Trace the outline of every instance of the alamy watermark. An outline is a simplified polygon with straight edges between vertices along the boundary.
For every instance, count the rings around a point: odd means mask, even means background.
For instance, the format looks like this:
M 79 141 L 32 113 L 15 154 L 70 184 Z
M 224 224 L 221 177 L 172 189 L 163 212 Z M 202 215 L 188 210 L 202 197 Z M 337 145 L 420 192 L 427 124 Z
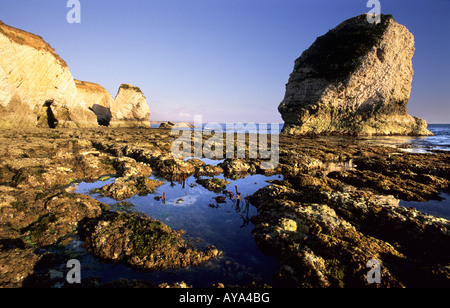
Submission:
M 366 7 L 369 8 L 373 8 L 368 12 L 367 17 L 367 21 L 372 24 L 379 24 L 381 21 L 381 4 L 379 0 L 369 0 L 367 3 Z
M 66 7 L 71 9 L 67 12 L 66 19 L 69 24 L 77 23 L 77 24 L 81 23 L 81 4 L 79 0 L 68 0 L 66 6 Z M 379 24 L 381 21 L 381 4 L 379 0 L 368 0 L 366 7 L 371 9 L 367 15 L 367 21 L 372 24 Z
M 366 277 L 369 284 L 375 284 L 373 283 L 380 284 L 381 282 L 381 262 L 375 259 L 372 259 L 367 262 L 366 267 L 371 269 L 368 272 Z
M 66 16 L 66 18 L 67 22 L 71 24 L 76 23 L 78 24 L 81 23 L 81 4 L 79 0 L 68 0 L 67 4 L 66 5 L 67 8 L 71 8 L 68 12 Z
M 76 259 L 72 259 L 67 262 L 67 268 L 71 268 L 68 272 L 66 276 L 66 281 L 70 284 L 80 284 L 81 282 L 81 264 L 79 260 Z
M 226 158 L 247 158 L 254 159 L 258 158 L 262 159 L 261 164 L 261 169 L 274 169 L 278 166 L 279 158 L 279 124 L 270 124 L 270 132 L 269 134 L 268 124 L 245 123 L 225 123 L 225 131 L 220 123 L 209 123 L 205 125 L 202 122 L 202 116 L 198 115 L 194 117 L 194 129 L 190 130 L 174 127 L 171 132 L 171 136 L 182 135 L 175 139 L 172 145 L 171 151 L 174 158 L 186 158 L 191 157 L 215 159 L 223 159 L 225 154 Z M 204 142 L 203 136 L 212 136 Z

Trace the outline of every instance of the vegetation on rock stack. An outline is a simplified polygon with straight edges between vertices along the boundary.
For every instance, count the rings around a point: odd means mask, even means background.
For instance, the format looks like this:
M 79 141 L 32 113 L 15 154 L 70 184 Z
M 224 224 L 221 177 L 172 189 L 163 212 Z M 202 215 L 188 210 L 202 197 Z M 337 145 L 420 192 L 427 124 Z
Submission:
M 120 89 L 131 89 L 137 92 L 142 93 L 143 93 L 140 88 L 135 86 L 131 86 L 127 84 L 122 84 L 120 87 Z
M 315 68 L 315 73 L 311 73 L 310 77 L 324 78 L 331 82 L 347 78 L 351 72 L 355 71 L 360 64 L 360 57 L 365 55 L 371 48 L 379 43 L 390 21 L 395 19 L 390 15 L 382 15 L 380 24 L 371 24 L 367 23 L 365 15 L 361 15 L 353 18 L 341 26 L 328 31 L 325 35 L 318 37 L 314 43 L 305 53 L 297 65 L 311 65 Z

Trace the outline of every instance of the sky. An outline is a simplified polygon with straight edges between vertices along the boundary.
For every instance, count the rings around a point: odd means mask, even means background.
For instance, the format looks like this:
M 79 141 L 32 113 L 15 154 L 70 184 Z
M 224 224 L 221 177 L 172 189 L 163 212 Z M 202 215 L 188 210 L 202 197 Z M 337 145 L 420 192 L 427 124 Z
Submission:
M 366 0 L 102 0 L 80 0 L 81 23 L 67 23 L 67 15 L 72 8 L 67 6 L 68 0 L 0 0 L 0 20 L 9 25 L 42 36 L 67 63 L 74 78 L 100 84 L 115 97 L 121 83 L 128 83 L 141 88 L 151 109 L 150 121 L 194 121 L 194 115 L 201 115 L 204 122 L 236 122 L 283 123 L 277 108 L 284 97 L 285 87 L 294 66 L 294 62 L 317 38 L 347 19 L 369 11 Z M 406 26 L 415 35 L 416 51 L 413 59 L 414 77 L 408 110 L 411 115 L 423 118 L 430 123 L 450 123 L 450 0 L 380 0 L 382 14 L 392 14 L 397 22 Z

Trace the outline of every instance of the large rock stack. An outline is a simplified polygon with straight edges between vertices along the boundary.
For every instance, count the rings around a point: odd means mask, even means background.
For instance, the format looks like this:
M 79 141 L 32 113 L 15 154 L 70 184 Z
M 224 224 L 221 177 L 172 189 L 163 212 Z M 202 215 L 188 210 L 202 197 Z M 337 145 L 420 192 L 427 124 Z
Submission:
M 129 84 L 122 84 L 120 87 L 111 109 L 112 115 L 111 127 L 150 127 L 149 116 L 150 118 L 150 110 L 146 100 L 146 98 L 140 88 Z
M 321 37 L 295 61 L 295 66 L 287 85 L 285 97 L 278 109 L 285 122 L 283 133 L 290 134 L 389 135 L 430 135 L 425 121 L 409 115 L 407 111 L 407 104 L 410 97 L 413 74 L 412 59 L 415 49 L 413 35 L 403 26 L 399 24 L 389 15 L 382 15 L 380 24 L 370 24 L 365 14 L 347 20 Z

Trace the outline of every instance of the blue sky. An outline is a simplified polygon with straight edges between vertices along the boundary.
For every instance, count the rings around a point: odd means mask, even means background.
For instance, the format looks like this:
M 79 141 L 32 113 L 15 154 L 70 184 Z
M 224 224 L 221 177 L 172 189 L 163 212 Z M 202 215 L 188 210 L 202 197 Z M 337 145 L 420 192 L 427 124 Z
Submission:
M 195 114 L 203 116 L 204 122 L 282 122 L 277 108 L 284 96 L 285 87 L 295 61 L 317 38 L 347 19 L 369 11 L 366 0 L 129 0 L 81 0 L 81 24 L 70 24 L 65 20 L 69 9 L 66 0 L 0 0 L 0 20 L 7 24 L 42 36 L 68 64 L 74 78 L 99 83 L 115 96 L 121 83 L 129 83 L 140 87 L 146 96 L 152 112 L 151 120 L 173 120 L 192 121 Z M 450 123 L 450 19 L 450 0 L 380 0 L 383 14 L 393 14 L 396 21 L 404 25 L 415 35 L 416 51 L 413 62 L 415 72 L 411 97 L 408 107 L 409 114 L 421 117 L 432 123 Z

